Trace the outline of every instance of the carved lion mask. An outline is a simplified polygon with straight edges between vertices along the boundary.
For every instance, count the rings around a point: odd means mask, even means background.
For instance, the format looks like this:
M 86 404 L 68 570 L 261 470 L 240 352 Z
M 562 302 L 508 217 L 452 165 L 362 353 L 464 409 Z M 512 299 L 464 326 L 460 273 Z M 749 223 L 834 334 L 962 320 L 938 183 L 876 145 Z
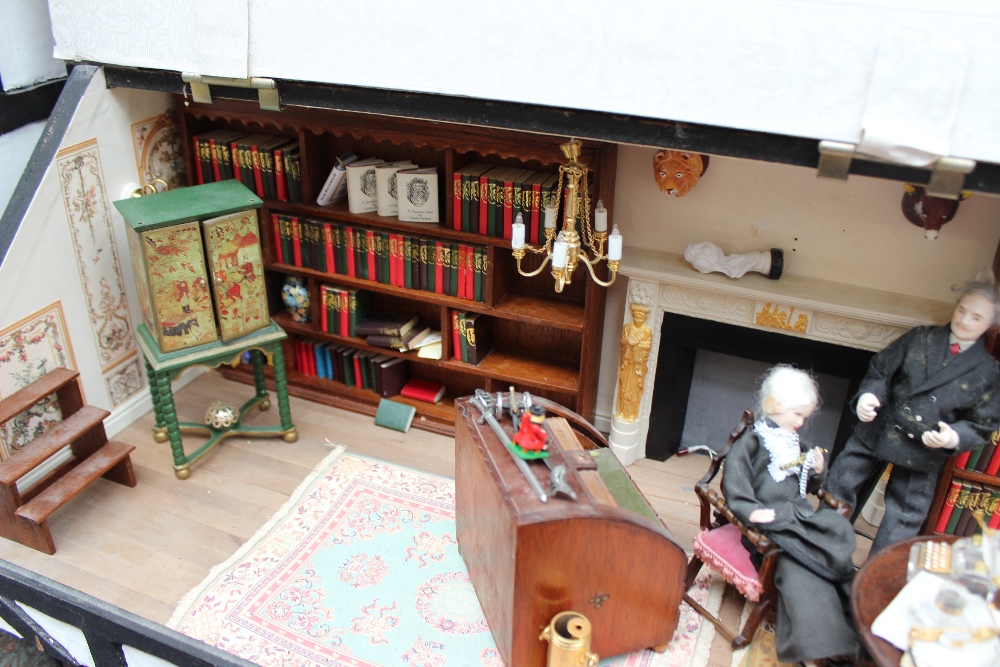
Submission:
M 671 196 L 678 197 L 683 196 L 693 189 L 707 168 L 709 158 L 705 155 L 680 151 L 660 150 L 654 155 L 653 162 L 654 177 L 660 190 Z

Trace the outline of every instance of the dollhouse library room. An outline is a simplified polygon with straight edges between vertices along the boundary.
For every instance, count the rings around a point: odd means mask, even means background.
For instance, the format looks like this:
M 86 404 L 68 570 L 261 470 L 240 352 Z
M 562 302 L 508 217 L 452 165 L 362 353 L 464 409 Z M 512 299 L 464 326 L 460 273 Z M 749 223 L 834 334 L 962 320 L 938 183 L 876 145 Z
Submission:
M 11 665 L 678 667 L 1000 665 L 1000 132 L 1000 9 L 983 2 L 704 2 L 434 4 L 243 0 L 160 2 L 14 1 L 0 6 L 0 154 L 8 168 L 0 178 L 0 651 Z

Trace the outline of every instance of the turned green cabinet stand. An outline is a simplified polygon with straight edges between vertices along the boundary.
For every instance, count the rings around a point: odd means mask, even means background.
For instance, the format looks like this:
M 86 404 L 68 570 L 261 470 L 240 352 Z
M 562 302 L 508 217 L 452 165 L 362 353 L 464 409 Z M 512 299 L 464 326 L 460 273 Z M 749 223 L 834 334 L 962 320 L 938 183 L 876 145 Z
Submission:
M 145 360 L 155 417 L 154 438 L 157 442 L 169 441 L 173 456 L 175 475 L 182 480 L 190 476 L 190 466 L 223 439 L 236 435 L 247 437 L 282 436 L 287 443 L 296 442 L 298 435 L 291 419 L 282 342 L 286 337 L 285 332 L 272 321 L 267 327 L 229 342 L 220 341 L 166 353 L 162 353 L 144 323 L 137 327 L 136 338 Z M 213 368 L 239 360 L 246 352 L 250 353 L 256 394 L 239 408 L 238 418 L 232 425 L 220 428 L 203 423 L 179 422 L 173 398 L 171 383 L 188 367 L 200 365 Z M 264 367 L 266 355 L 270 355 L 272 359 L 280 425 L 272 426 L 247 425 L 242 423 L 244 416 L 252 409 L 267 410 L 271 404 L 265 385 Z M 188 456 L 184 452 L 181 433 L 200 433 L 209 435 L 208 441 Z

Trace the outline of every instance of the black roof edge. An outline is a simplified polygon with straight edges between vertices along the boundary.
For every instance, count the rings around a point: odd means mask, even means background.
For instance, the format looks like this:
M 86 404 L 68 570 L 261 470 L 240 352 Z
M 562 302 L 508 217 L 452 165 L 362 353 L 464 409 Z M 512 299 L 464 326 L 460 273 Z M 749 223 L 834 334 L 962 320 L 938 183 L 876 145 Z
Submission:
M 275 80 L 282 104 L 508 129 L 626 144 L 681 150 L 816 169 L 819 162 L 819 140 L 762 132 L 620 114 L 446 95 L 284 80 Z M 178 72 L 106 65 L 105 70 L 108 85 L 184 94 L 186 86 Z M 930 170 L 855 158 L 850 167 L 851 174 L 926 185 L 932 175 Z M 974 170 L 965 177 L 964 190 L 1000 196 L 1000 164 L 978 162 Z M 256 90 L 213 86 L 213 96 L 230 99 L 256 100 Z

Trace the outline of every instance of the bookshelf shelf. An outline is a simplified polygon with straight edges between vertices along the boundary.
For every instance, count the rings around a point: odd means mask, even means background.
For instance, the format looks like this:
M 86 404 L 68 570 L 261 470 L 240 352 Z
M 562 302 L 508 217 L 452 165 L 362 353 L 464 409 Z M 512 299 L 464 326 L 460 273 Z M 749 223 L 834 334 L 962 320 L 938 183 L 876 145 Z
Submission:
M 593 421 L 606 292 L 584 275 L 556 295 L 548 270 L 531 279 L 518 274 L 508 238 L 456 230 L 453 185 L 456 172 L 473 163 L 527 170 L 543 178 L 566 162 L 559 146 L 570 138 L 302 107 L 287 107 L 279 112 L 262 111 L 254 103 L 223 99 L 209 105 L 176 99 L 190 184 L 197 183 L 198 166 L 205 167 L 204 156 L 191 141 L 215 129 L 279 136 L 298 144 L 301 177 L 299 202 L 287 201 L 282 195 L 267 197 L 259 217 L 271 316 L 289 335 L 285 350 L 290 394 L 374 416 L 380 397 L 373 391 L 314 376 L 310 368 L 299 368 L 295 341 L 317 341 L 368 353 L 405 358 L 408 376 L 444 383 L 447 392 L 442 403 L 430 404 L 397 396 L 392 398 L 418 408 L 414 427 L 451 434 L 454 428 L 454 400 L 481 388 L 494 393 L 513 387 L 556 401 Z M 279 215 L 438 242 L 481 248 L 486 264 L 480 301 L 295 265 L 275 247 L 274 225 Z M 412 223 L 374 213 L 351 214 L 345 200 L 323 207 L 314 203 L 337 157 L 349 150 L 362 157 L 375 156 L 387 161 L 408 160 L 422 167 L 437 168 L 440 223 Z M 366 340 L 320 331 L 319 322 L 322 286 L 369 291 L 374 311 L 411 311 L 419 315 L 422 324 L 442 333 L 442 360 L 419 358 L 416 352 L 403 353 L 367 345 Z M 477 366 L 456 359 L 451 328 L 453 310 L 479 316 L 492 331 L 493 347 Z M 581 157 L 592 175 L 591 201 L 601 200 L 613 216 L 616 145 L 585 141 Z M 288 275 L 306 280 L 313 306 L 313 322 L 296 323 L 286 314 L 278 294 Z M 252 383 L 248 368 L 221 368 L 225 376 Z M 537 255 L 524 263 L 527 270 L 537 266 Z

